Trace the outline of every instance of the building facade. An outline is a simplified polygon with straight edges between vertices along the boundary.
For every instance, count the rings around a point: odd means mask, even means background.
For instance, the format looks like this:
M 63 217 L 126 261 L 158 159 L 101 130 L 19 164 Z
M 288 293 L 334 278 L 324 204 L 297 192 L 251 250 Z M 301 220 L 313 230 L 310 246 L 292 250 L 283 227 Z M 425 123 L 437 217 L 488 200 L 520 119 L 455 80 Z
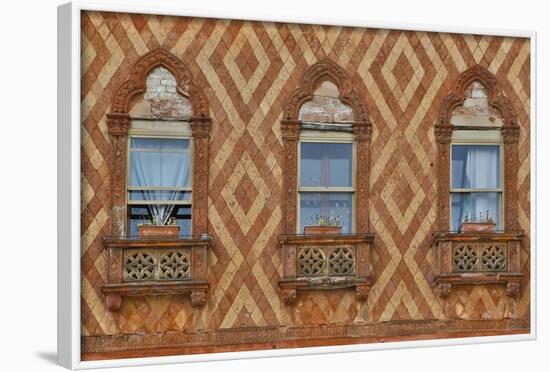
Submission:
M 196 353 L 520 333 L 529 333 L 530 299 L 530 48 L 529 39 L 425 32 L 94 12 L 82 12 L 82 26 L 82 178 L 82 350 L 84 359 Z M 143 237 L 139 226 L 150 223 L 179 226 L 179 237 Z M 342 232 L 324 235 L 304 233 L 304 228 L 324 217 L 337 219 Z M 494 225 L 492 232 L 466 231 L 467 222 L 477 230 L 483 221 Z

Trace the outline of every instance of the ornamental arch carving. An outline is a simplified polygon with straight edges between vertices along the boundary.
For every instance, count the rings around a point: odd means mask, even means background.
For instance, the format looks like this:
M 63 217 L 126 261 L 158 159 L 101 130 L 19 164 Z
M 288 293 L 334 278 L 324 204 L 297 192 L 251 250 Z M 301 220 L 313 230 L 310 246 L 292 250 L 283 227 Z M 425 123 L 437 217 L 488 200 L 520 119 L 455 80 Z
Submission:
M 164 49 L 157 49 L 146 54 L 137 60 L 130 71 L 129 78 L 116 89 L 111 101 L 111 109 L 107 116 L 107 123 L 112 145 L 111 182 L 112 210 L 111 235 L 118 236 L 125 236 L 126 212 L 125 198 L 126 176 L 126 156 L 127 138 L 131 117 L 129 111 L 132 98 L 146 91 L 146 81 L 149 74 L 153 69 L 161 66 L 165 68 L 175 77 L 177 92 L 191 101 L 192 115 L 190 119 L 193 141 L 193 169 L 192 234 L 198 234 L 207 233 L 208 149 L 210 124 L 209 107 L 208 101 L 202 90 L 198 87 L 185 63 L 176 56 Z
M 312 65 L 305 71 L 300 83 L 286 102 L 283 119 L 281 123 L 283 143 L 283 234 L 278 238 L 284 260 L 283 277 L 279 282 L 283 303 L 290 305 L 296 301 L 296 293 L 297 289 L 333 288 L 331 289 L 350 287 L 355 289 L 358 307 L 364 308 L 373 280 L 371 276 L 370 251 L 375 237 L 369 233 L 368 207 L 369 203 L 369 182 L 371 125 L 363 99 L 355 89 L 346 71 L 328 58 Z M 298 149 L 301 129 L 325 130 L 327 124 L 334 130 L 344 130 L 352 132 L 355 144 L 355 233 L 331 236 L 297 235 Z M 330 89 L 334 94 L 327 98 L 338 101 L 338 107 L 346 106 L 346 121 L 337 122 L 336 116 L 326 115 L 319 123 L 306 120 L 302 121 L 301 110 L 308 102 L 314 103 L 318 82 L 322 84 L 326 80 L 334 84 L 338 91 Z M 353 121 L 349 113 L 349 107 L 353 112 Z
M 341 102 L 351 107 L 353 111 L 354 120 L 351 124 L 356 144 L 356 153 L 357 165 L 356 182 L 357 186 L 355 199 L 356 227 L 356 233 L 365 233 L 369 231 L 368 210 L 368 201 L 370 154 L 369 150 L 372 127 L 364 100 L 354 88 L 350 78 L 344 69 L 330 59 L 325 59 L 312 65 L 305 71 L 300 83 L 288 99 L 284 109 L 284 117 L 281 123 L 283 142 L 283 167 L 284 171 L 283 184 L 284 233 L 288 234 L 296 234 L 297 207 L 296 205 L 297 189 L 298 153 L 298 143 L 302 124 L 299 118 L 300 108 L 307 102 L 313 99 L 317 82 L 324 78 L 328 78 L 337 86 L 339 93 L 338 97 Z
M 130 100 L 136 95 L 144 93 L 146 88 L 146 79 L 150 72 L 155 68 L 161 66 L 167 69 L 176 79 L 178 93 L 188 98 L 191 102 L 194 116 L 198 116 L 209 117 L 208 100 L 200 88 L 195 83 L 188 68 L 179 58 L 164 49 L 157 49 L 146 54 L 139 59 L 133 66 L 130 72 L 130 77 L 117 90 L 112 99 L 111 106 L 111 113 L 128 114 Z
M 466 98 L 465 93 L 467 89 L 473 82 L 477 81 L 486 89 L 488 104 L 502 114 L 502 126 L 498 127 L 501 132 L 504 152 L 504 230 L 516 230 L 518 225 L 517 220 L 517 173 L 519 165 L 518 154 L 518 143 L 519 131 L 515 111 L 510 101 L 503 93 L 496 77 L 489 71 L 481 65 L 475 65 L 460 74 L 454 83 L 451 91 L 443 100 L 440 106 L 437 119 L 434 128 L 435 136 L 437 141 L 438 203 L 438 231 L 447 231 L 451 228 L 449 219 L 450 211 L 449 199 L 450 187 L 450 145 L 453 131 L 457 129 L 450 121 L 454 110 L 464 104 Z
M 451 288 L 458 285 L 501 284 L 506 285 L 506 294 L 510 298 L 508 304 L 510 318 L 516 318 L 517 298 L 523 276 L 519 259 L 521 242 L 524 236 L 522 231 L 518 231 L 518 206 L 517 174 L 519 165 L 518 154 L 518 143 L 519 129 L 512 104 L 503 94 L 495 76 L 482 66 L 476 65 L 463 72 L 456 80 L 451 91 L 442 101 L 434 130 L 437 144 L 438 212 L 438 230 L 434 235 L 433 246 L 436 250 L 437 268 L 433 283 L 441 299 L 446 299 L 450 294 Z M 504 155 L 503 215 L 503 231 L 478 233 L 458 232 L 450 231 L 451 147 L 453 132 L 462 129 L 472 130 L 499 129 Z M 451 122 L 455 110 L 461 106 L 466 107 L 465 103 L 468 98 L 465 91 L 475 84 L 480 84 L 485 89 L 482 95 L 491 110 L 495 109 L 499 115 L 498 125 L 466 125 L 462 123 L 455 125 Z M 444 311 L 446 317 L 454 316 L 447 306 Z

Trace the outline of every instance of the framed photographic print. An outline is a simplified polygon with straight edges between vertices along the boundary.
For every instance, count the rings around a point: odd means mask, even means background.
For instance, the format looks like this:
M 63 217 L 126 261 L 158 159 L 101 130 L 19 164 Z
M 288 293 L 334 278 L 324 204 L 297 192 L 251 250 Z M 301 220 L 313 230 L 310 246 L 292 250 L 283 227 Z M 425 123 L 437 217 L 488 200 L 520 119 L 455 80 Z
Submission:
M 449 344 L 534 338 L 533 185 L 534 32 L 454 30 L 307 19 L 240 18 L 167 9 L 93 5 L 75 2 L 59 7 L 59 356 L 63 366 L 81 368 L 392 348 Z

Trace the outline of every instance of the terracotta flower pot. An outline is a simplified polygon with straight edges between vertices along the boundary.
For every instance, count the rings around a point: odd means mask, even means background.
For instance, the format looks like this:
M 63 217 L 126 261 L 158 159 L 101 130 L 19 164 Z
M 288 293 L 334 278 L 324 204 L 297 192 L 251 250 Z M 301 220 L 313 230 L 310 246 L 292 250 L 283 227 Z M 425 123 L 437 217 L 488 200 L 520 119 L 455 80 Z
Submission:
M 486 232 L 495 231 L 496 227 L 496 223 L 464 222 L 466 223 L 462 223 L 459 229 L 460 232 L 469 233 Z
M 336 234 L 340 234 L 341 232 L 341 226 L 328 225 L 313 225 L 311 226 L 305 226 L 304 230 L 304 234 L 309 235 L 315 235 Z
M 141 237 L 166 237 L 164 236 L 176 237 L 179 235 L 180 227 L 179 225 L 139 225 L 138 228 L 138 236 Z

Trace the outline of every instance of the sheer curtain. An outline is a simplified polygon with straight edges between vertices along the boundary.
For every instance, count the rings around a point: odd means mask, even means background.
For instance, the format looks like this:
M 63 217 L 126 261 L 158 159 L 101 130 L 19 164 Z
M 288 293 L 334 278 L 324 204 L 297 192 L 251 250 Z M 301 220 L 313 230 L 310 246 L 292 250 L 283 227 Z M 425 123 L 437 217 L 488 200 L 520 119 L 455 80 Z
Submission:
M 469 219 L 475 218 L 479 219 L 480 213 L 484 219 L 488 215 L 499 225 L 500 209 L 500 192 L 496 190 L 500 188 L 500 149 L 498 145 L 453 145 L 452 164 L 452 188 L 472 192 L 453 192 L 451 200 L 453 225 L 456 231 L 467 215 Z
M 166 224 L 174 208 L 174 204 L 166 204 L 162 202 L 180 200 L 184 199 L 185 191 L 177 190 L 189 185 L 189 161 L 188 140 L 173 139 L 132 138 L 131 147 L 131 186 L 145 189 L 135 192 L 138 199 L 159 203 L 152 203 L 147 205 L 152 218 L 156 219 L 158 224 Z M 162 188 L 162 190 L 153 190 L 156 188 Z

